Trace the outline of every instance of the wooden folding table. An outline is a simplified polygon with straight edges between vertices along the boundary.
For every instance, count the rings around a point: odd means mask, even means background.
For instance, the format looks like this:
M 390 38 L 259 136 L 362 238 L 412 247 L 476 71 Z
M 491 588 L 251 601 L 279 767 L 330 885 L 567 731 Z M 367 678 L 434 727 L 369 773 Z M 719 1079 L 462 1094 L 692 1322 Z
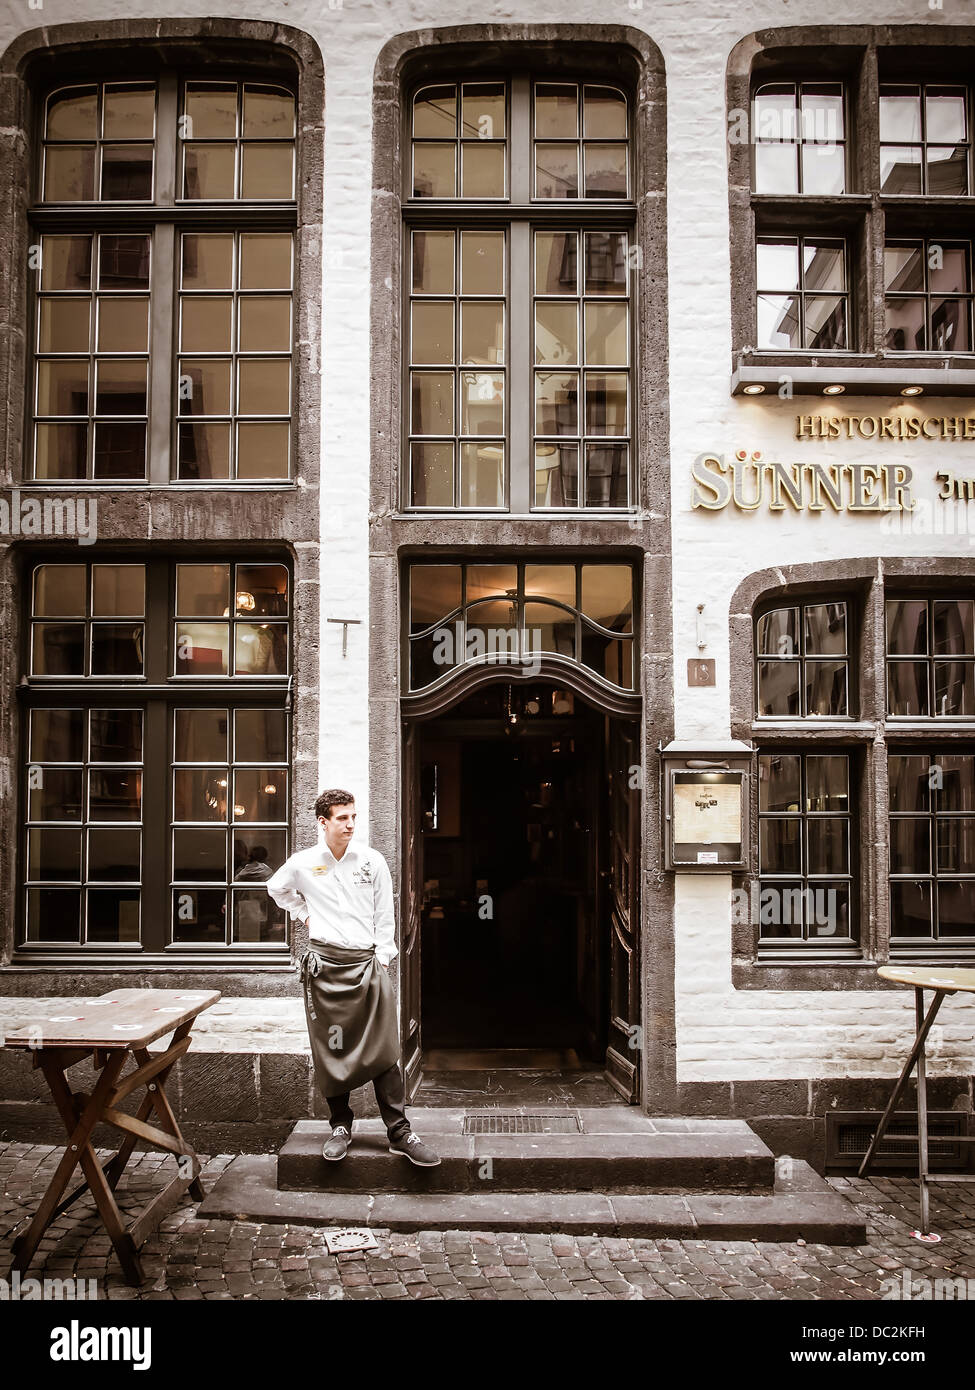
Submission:
M 47 1190 L 28 1228 L 14 1240 L 12 1270 L 26 1271 L 48 1225 L 86 1191 L 90 1190 L 130 1285 L 145 1281 L 137 1250 L 188 1190 L 195 1201 L 204 1198 L 198 1156 L 182 1134 L 164 1087 L 174 1064 L 190 1048 L 192 1020 L 220 999 L 220 991 L 184 989 L 167 990 L 127 988 L 60 1008 L 55 1000 L 49 1015 L 6 1035 L 3 1046 L 32 1051 L 34 1068 L 41 1068 L 68 1134 L 67 1146 Z M 114 1193 L 138 1139 L 177 1157 L 178 1174 L 125 1229 Z M 90 1139 L 98 1123 L 106 1123 L 124 1132 L 118 1152 L 100 1166 Z M 91 1092 L 73 1092 L 64 1072 L 91 1055 L 98 1077 Z M 141 1086 L 146 1091 L 134 1116 L 118 1108 L 121 1102 Z M 80 1165 L 86 1180 L 62 1201 L 62 1195 L 74 1169 Z M 149 1052 L 148 1045 L 172 1031 L 174 1035 L 163 1052 Z M 136 1063 L 135 1069 L 122 1074 L 130 1054 Z M 156 1123 L 148 1123 L 153 1110 Z
M 918 1170 L 920 1193 L 920 1233 L 924 1238 L 930 1236 L 928 1132 L 925 1043 L 945 997 L 958 992 L 975 994 L 975 969 L 888 966 L 879 968 L 878 973 L 882 978 L 914 987 L 916 1039 L 858 1172 L 858 1176 L 865 1177 L 895 1112 L 899 1100 L 915 1068 L 917 1072 L 917 1134 L 908 1136 L 918 1141 Z M 937 1174 L 936 1182 L 975 1182 L 975 1175 L 967 1174 Z M 952 1136 L 952 1143 L 975 1143 L 975 1136 Z M 930 1005 L 925 1012 L 924 989 L 935 991 Z

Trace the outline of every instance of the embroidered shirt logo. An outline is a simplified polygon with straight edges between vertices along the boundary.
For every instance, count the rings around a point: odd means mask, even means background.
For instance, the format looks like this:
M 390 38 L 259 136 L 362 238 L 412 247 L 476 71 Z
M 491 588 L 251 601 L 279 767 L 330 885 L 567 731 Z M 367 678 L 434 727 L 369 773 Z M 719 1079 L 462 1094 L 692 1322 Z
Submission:
M 373 883 L 372 872 L 372 865 L 366 860 L 360 867 L 353 871 L 353 881 L 356 886 L 368 886 Z

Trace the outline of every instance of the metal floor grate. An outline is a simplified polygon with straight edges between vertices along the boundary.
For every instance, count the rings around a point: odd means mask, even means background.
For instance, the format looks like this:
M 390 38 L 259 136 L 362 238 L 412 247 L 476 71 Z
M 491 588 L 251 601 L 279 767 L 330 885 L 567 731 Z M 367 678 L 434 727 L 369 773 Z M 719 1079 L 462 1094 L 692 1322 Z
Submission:
M 891 1124 L 877 1150 L 877 1157 L 912 1156 L 916 1159 L 918 1151 L 917 1137 L 899 1137 L 916 1135 L 916 1126 L 912 1124 L 903 1125 Z M 877 1125 L 863 1124 L 851 1124 L 840 1127 L 838 1153 L 862 1155 L 866 1153 Z M 953 1157 L 957 1151 L 957 1145 L 952 1142 L 954 1136 L 946 1132 L 945 1126 L 934 1123 L 929 1127 L 929 1158 L 942 1157 Z
M 492 1111 L 465 1114 L 463 1129 L 464 1135 L 531 1134 L 573 1134 L 582 1132 L 578 1116 L 574 1114 L 549 1114 Z

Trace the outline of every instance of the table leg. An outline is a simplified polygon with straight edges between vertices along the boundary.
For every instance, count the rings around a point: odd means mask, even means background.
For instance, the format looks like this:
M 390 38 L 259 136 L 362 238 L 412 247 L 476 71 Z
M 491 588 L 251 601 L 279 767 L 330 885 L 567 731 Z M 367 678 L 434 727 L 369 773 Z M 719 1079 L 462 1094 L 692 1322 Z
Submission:
M 923 1038 L 917 1061 L 918 1154 L 921 1224 L 920 1228 L 922 1235 L 927 1235 L 930 1229 L 929 1212 L 928 1163 L 928 1124 L 926 1082 L 926 1057 Z M 923 989 L 919 987 L 915 989 L 916 1031 L 921 1034 L 924 1021 L 924 1000 Z
M 73 1095 L 63 1073 L 64 1062 L 53 1053 L 41 1048 L 41 1067 L 68 1134 L 65 1151 L 27 1231 L 14 1242 L 15 1257 L 11 1269 L 26 1270 L 51 1220 L 72 1171 L 80 1163 L 99 1210 L 120 1255 L 119 1242 L 124 1235 L 118 1210 L 105 1183 L 101 1167 L 90 1143 L 90 1138 L 114 1086 L 126 1056 L 123 1050 L 109 1060 L 80 1115 L 76 1111 Z M 110 1200 L 110 1209 L 104 1204 L 105 1193 Z M 123 1266 L 130 1261 L 127 1250 Z
M 918 1059 L 922 1055 L 927 1036 L 934 1022 L 945 995 L 944 991 L 936 991 L 927 1015 L 923 1018 L 923 1024 L 917 1025 L 917 1033 L 914 1045 L 901 1073 L 876 1131 L 858 1170 L 858 1177 L 866 1177 L 876 1152 L 894 1114 L 898 1103 Z
M 165 1090 L 165 1083 L 169 1076 L 171 1068 L 167 1068 L 157 1076 L 158 1085 L 155 1090 L 146 1093 L 151 1107 L 155 1109 L 162 1128 L 169 1131 L 182 1146 L 183 1153 L 191 1159 L 194 1167 L 199 1168 L 198 1158 L 192 1146 L 188 1144 L 183 1136 Z M 203 1201 L 205 1194 L 201 1180 L 197 1174 L 189 1184 L 187 1189 L 195 1201 Z M 188 1020 L 174 1032 L 171 1044 L 180 1041 L 189 1035 L 191 1024 Z M 150 1054 L 145 1049 L 135 1052 L 136 1060 L 144 1064 L 149 1058 Z

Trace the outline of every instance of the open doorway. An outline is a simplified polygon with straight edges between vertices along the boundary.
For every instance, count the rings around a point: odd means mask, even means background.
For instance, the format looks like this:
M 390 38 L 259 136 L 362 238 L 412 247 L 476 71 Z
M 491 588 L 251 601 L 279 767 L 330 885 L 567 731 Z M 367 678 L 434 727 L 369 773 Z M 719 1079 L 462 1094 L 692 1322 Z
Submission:
M 407 1030 L 415 1022 L 414 1048 L 441 1066 L 481 1066 L 486 1056 L 496 1065 L 607 1069 L 614 1086 L 636 1099 L 637 1048 L 631 1035 L 623 1040 L 624 1087 L 607 1058 L 621 1047 L 620 1030 L 631 1030 L 637 968 L 635 942 L 638 821 L 636 798 L 626 780 L 621 733 L 636 741 L 636 723 L 609 717 L 573 691 L 549 682 L 487 685 L 436 717 L 407 728 L 409 801 L 413 822 L 408 868 L 416 930 L 404 933 L 404 1052 L 409 1052 Z

